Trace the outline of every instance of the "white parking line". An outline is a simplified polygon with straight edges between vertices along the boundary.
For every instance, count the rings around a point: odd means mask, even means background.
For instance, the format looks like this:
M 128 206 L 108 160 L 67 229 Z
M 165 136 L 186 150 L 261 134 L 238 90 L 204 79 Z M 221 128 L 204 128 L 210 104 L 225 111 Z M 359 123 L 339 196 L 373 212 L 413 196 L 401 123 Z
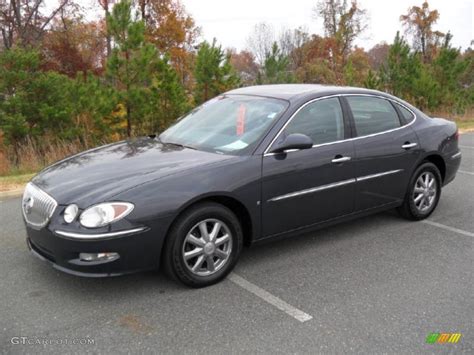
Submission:
M 430 225 L 433 226 L 446 230 L 460 234 L 471 237 L 474 237 L 474 233 L 466 231 L 456 228 L 448 226 L 435 222 L 428 220 L 423 220 L 422 222 Z
M 460 148 L 469 149 L 474 149 L 474 147 L 471 146 L 459 145 Z
M 255 285 L 234 273 L 231 273 L 228 277 L 229 280 L 251 293 L 253 294 L 284 312 L 301 322 L 305 322 L 310 320 L 314 317 L 290 305 L 284 301 L 261 288 Z
M 474 175 L 474 172 L 471 172 L 462 170 L 458 170 L 458 172 L 463 174 Z

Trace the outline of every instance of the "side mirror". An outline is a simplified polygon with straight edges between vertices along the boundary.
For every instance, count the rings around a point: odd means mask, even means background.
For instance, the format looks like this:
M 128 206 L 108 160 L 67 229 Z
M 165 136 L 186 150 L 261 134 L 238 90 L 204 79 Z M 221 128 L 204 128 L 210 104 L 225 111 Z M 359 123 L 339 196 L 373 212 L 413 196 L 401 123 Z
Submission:
M 271 150 L 271 153 L 280 153 L 288 150 L 299 149 L 297 150 L 304 149 L 309 149 L 313 147 L 313 142 L 311 138 L 306 135 L 298 133 L 294 133 L 288 135 L 282 142 L 276 145 L 276 147 Z

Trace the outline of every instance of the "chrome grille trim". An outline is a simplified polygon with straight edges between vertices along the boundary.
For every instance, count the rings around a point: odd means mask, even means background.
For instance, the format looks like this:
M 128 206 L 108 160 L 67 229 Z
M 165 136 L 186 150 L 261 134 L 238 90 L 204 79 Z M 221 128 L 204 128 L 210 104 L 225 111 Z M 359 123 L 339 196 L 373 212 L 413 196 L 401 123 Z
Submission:
M 22 211 L 24 218 L 28 225 L 39 229 L 47 225 L 57 206 L 58 205 L 55 199 L 45 192 L 30 182 L 26 186 L 22 200 Z

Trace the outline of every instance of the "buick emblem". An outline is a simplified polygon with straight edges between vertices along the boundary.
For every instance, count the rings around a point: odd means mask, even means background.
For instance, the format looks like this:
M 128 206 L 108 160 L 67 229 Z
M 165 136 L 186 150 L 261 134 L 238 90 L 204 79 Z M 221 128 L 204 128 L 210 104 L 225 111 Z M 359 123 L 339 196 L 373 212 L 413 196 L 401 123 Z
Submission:
M 30 214 L 32 207 L 33 209 L 34 202 L 34 198 L 30 196 L 31 197 L 26 198 L 23 202 L 23 207 L 26 214 Z

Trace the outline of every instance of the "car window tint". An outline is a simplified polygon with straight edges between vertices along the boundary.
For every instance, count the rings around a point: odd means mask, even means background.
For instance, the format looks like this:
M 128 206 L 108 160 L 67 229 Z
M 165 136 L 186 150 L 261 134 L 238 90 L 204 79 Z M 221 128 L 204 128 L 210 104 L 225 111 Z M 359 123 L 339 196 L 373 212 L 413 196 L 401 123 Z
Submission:
M 375 97 L 363 96 L 348 96 L 347 100 L 351 109 L 353 116 L 358 137 L 381 132 L 400 127 L 400 121 L 396 111 L 390 102 L 387 100 Z
M 344 139 L 344 124 L 342 110 L 338 98 L 331 98 L 317 101 L 309 104 L 302 108 L 291 121 L 285 129 L 285 134 L 300 133 L 307 135 L 312 139 L 314 144 L 321 144 L 340 140 Z
M 402 106 L 397 104 L 397 106 L 401 113 L 404 119 L 407 124 L 414 120 L 414 116 L 412 112 L 409 111 L 409 110 Z

